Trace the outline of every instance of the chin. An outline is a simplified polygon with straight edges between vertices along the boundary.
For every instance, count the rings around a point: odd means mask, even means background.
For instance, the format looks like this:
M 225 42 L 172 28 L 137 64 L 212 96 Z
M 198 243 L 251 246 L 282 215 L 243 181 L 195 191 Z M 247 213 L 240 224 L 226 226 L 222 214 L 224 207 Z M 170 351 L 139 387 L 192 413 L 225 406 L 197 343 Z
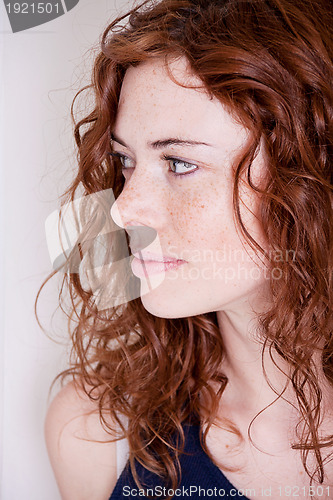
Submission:
M 172 319 L 178 318 L 186 316 L 183 311 L 181 311 L 179 307 L 172 307 L 176 304 L 169 303 L 173 302 L 165 298 L 157 297 L 154 290 L 141 296 L 141 300 L 144 307 L 149 313 L 159 318 Z
M 155 316 L 160 318 L 171 319 L 186 317 L 195 313 L 188 311 L 181 299 L 180 299 L 173 294 L 172 295 L 168 294 L 161 290 L 155 289 L 146 293 L 143 286 L 141 289 L 141 301 L 145 309 L 151 314 Z
M 166 293 L 166 290 L 162 290 L 162 287 L 157 288 L 145 294 L 141 288 L 141 301 L 145 309 L 154 316 L 167 319 L 176 319 L 185 318 L 211 312 L 211 309 L 205 308 L 202 300 L 198 297 L 187 297 L 187 301 L 184 300 L 184 295 L 175 293 L 174 289 L 172 293 Z

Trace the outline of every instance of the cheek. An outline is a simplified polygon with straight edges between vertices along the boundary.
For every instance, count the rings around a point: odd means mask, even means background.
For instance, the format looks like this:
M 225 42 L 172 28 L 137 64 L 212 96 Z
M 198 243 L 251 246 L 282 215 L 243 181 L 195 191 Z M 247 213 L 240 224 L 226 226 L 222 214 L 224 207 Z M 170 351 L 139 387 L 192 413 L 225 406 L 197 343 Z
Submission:
M 183 235 L 191 239 L 191 235 L 197 234 L 203 226 L 208 222 L 211 217 L 208 215 L 211 211 L 206 198 L 198 189 L 194 189 L 192 185 L 189 189 L 181 191 L 170 200 L 169 209 L 169 214 L 171 218 L 173 227 L 180 236 Z M 186 180 L 177 182 L 188 182 Z
M 233 219 L 233 215 L 231 194 L 231 189 L 226 189 L 220 186 L 207 185 L 194 189 L 192 185 L 186 192 L 182 191 L 181 196 L 172 198 L 171 204 L 172 208 L 168 211 L 171 217 L 173 228 L 186 248 L 216 248 L 228 238 L 229 240 L 234 238 L 235 230 Z

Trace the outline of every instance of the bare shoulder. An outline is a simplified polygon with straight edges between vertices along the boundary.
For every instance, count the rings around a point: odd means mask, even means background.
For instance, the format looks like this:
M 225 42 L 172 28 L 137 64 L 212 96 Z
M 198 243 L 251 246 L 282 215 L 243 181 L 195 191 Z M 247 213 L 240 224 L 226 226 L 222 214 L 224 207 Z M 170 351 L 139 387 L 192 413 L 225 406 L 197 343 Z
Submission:
M 50 405 L 45 419 L 45 438 L 50 460 L 59 488 L 63 500 L 87 500 L 93 498 L 97 500 L 108 500 L 117 480 L 116 459 L 116 442 L 106 443 L 112 437 L 102 428 L 99 418 L 97 405 L 87 397 L 83 390 L 79 391 L 72 382 L 61 389 Z

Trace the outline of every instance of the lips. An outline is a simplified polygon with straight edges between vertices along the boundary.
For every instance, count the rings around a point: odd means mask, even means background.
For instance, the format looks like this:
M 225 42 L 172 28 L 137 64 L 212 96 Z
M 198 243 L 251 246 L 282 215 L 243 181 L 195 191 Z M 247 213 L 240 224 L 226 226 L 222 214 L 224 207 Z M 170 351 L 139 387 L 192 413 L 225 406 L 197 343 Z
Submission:
M 135 275 L 140 278 L 146 278 L 150 275 L 162 273 L 178 268 L 180 265 L 185 264 L 186 261 L 180 259 L 176 259 L 168 256 L 155 254 L 146 251 L 144 252 L 134 252 L 133 254 L 134 258 L 131 264 L 132 270 Z
M 170 263 L 176 263 L 185 262 L 184 260 L 158 254 L 154 254 L 150 252 L 144 251 L 146 252 L 135 252 L 134 251 L 133 256 L 138 259 L 145 262 L 151 262 Z

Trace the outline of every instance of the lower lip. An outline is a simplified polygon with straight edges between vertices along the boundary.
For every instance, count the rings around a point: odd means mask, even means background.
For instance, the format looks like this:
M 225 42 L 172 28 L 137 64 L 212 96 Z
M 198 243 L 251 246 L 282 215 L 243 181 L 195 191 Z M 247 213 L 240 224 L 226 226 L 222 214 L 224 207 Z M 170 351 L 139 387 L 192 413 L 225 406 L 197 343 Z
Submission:
M 147 261 L 143 261 L 135 257 L 134 257 L 131 263 L 131 267 L 133 272 L 136 276 L 140 278 L 144 278 L 148 275 L 158 274 L 170 270 L 178 268 L 178 267 L 183 264 L 187 262 L 183 260 L 172 261 L 170 262 Z

